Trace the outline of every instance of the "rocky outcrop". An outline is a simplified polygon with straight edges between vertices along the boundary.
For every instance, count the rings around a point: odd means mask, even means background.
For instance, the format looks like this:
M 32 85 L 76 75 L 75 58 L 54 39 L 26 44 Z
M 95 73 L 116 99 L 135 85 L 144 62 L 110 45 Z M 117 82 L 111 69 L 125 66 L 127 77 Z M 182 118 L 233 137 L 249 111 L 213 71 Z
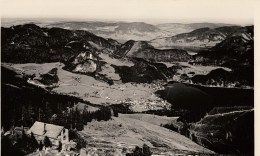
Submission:
M 99 60 L 97 55 L 89 51 L 84 51 L 86 52 L 82 52 L 76 56 L 72 58 L 67 62 L 65 67 L 63 68 L 65 69 L 74 72 L 86 74 L 87 73 L 93 73 L 97 70 L 99 66 L 98 67 Z
M 55 84 L 59 82 L 59 79 L 57 74 L 58 70 L 57 68 L 53 68 L 53 69 L 48 72 L 48 73 L 40 75 L 40 80 L 39 80 L 42 84 L 50 86 L 51 85 Z

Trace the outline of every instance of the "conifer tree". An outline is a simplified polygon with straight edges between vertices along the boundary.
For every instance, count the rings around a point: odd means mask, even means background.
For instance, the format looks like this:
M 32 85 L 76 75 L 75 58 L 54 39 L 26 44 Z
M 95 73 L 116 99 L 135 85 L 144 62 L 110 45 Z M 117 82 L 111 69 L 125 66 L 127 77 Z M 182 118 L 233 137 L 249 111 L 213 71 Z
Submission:
M 151 156 L 152 154 L 151 150 L 150 152 L 150 147 L 148 145 L 144 144 L 143 147 L 143 155 L 146 156 Z
M 38 144 L 38 143 L 33 134 L 32 132 L 31 134 L 30 141 L 30 145 L 33 151 L 34 151 L 39 147 Z
M 62 148 L 62 144 L 60 140 L 59 143 L 57 150 L 60 152 Z
M 50 140 L 46 135 L 44 138 L 44 141 L 43 142 L 45 147 L 52 147 L 52 144 Z
M 43 148 L 42 140 L 41 142 L 40 140 L 39 147 L 40 152 Z

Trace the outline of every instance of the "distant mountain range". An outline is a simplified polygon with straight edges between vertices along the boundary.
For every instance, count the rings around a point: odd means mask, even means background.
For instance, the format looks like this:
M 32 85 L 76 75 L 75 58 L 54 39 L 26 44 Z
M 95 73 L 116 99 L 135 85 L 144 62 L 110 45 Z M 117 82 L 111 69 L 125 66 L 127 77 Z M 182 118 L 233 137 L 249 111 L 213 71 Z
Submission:
M 69 21 L 55 22 L 52 20 L 42 20 L 44 21 L 38 20 L 20 20 L 2 19 L 2 27 L 9 27 L 14 25 L 18 25 L 32 23 L 39 25 L 37 26 L 42 26 L 50 28 L 53 27 L 57 27 L 65 29 L 74 30 L 85 30 L 105 38 L 109 38 L 117 40 L 122 43 L 123 43 L 129 40 L 136 40 L 140 41 L 142 40 L 147 41 L 152 40 L 158 38 L 170 37 L 181 33 L 185 33 L 190 32 L 196 29 L 207 27 L 211 29 L 224 26 L 232 26 L 231 24 L 213 23 L 193 23 L 189 24 L 171 23 L 161 24 L 155 25 L 142 22 L 109 22 L 87 21 Z
M 65 64 L 65 69 L 74 72 L 92 75 L 108 82 L 108 77 L 97 73 L 107 66 L 112 70 L 117 72 L 120 76 L 132 81 L 137 78 L 128 78 L 136 76 L 132 75 L 128 77 L 121 73 L 126 71 L 130 71 L 144 75 L 150 75 L 145 72 L 162 75 L 158 77 L 154 75 L 152 79 L 166 79 L 172 76 L 176 71 L 165 66 L 157 65 L 152 63 L 159 62 L 167 62 L 172 63 L 177 61 L 206 65 L 213 65 L 229 67 L 237 77 L 233 77 L 234 81 L 244 79 L 246 84 L 252 84 L 254 55 L 253 51 L 254 39 L 254 31 L 253 26 L 242 27 L 236 26 L 228 26 L 211 29 L 212 28 L 200 28 L 188 33 L 180 34 L 169 38 L 172 43 L 164 42 L 168 45 L 176 42 L 181 39 L 184 43 L 168 49 L 159 49 L 154 45 L 156 40 L 150 41 L 138 41 L 130 40 L 122 44 L 113 39 L 106 39 L 84 30 L 70 30 L 59 28 L 48 28 L 42 27 L 32 24 L 26 24 L 24 25 L 19 25 L 8 28 L 1 28 L 2 62 L 21 63 L 36 63 L 61 62 Z M 99 55 L 107 55 L 107 58 L 116 60 L 127 59 L 132 60 L 133 67 L 129 67 L 126 63 L 124 67 L 118 67 L 109 61 L 105 60 Z M 195 43 L 201 43 L 196 46 L 198 54 L 192 56 L 182 46 L 191 45 Z M 157 31 L 155 27 L 151 26 L 147 31 Z M 125 25 L 124 32 L 129 32 L 129 27 Z M 143 27 L 139 27 L 140 31 L 146 29 Z M 146 79 L 140 79 L 141 82 L 146 82 Z M 156 71 L 160 68 L 163 72 Z M 139 70 L 140 67 L 145 70 Z M 238 74 L 240 73 L 248 73 L 246 74 Z M 111 64 L 107 65 L 108 61 Z
M 72 57 L 79 54 L 80 52 L 88 50 L 91 51 L 101 51 L 103 48 L 110 52 L 118 48 L 112 43 L 116 43 L 116 41 L 108 40 L 83 30 L 77 30 L 73 31 L 59 28 L 40 28 L 39 26 L 32 24 L 22 25 L 14 26 L 10 28 L 2 28 L 1 33 L 2 41 L 1 39 L 2 49 L 2 61 L 22 63 L 35 62 L 35 63 L 52 62 L 56 62 L 58 61 L 62 62 L 67 61 Z
M 134 49 L 132 46 L 139 43 L 134 41 L 130 41 L 122 45 L 116 41 L 111 39 L 105 39 L 83 30 L 69 30 L 58 28 L 42 28 L 33 24 L 27 24 L 10 27 L 12 28 L 2 28 L 2 62 L 19 63 L 38 63 L 61 62 L 65 64 L 64 70 L 65 69 L 72 72 L 90 75 L 97 79 L 112 83 L 112 82 L 108 75 L 102 74 L 102 69 L 109 67 L 120 75 L 124 82 L 132 81 L 139 82 L 149 82 L 158 79 L 166 79 L 172 77 L 174 72 L 171 68 L 168 69 L 164 64 L 154 64 L 145 60 L 151 59 L 162 58 L 161 60 L 166 59 L 166 55 L 170 55 L 178 58 L 184 55 L 190 58 L 190 56 L 183 50 L 180 51 L 176 50 L 172 50 L 162 54 L 156 55 L 156 49 L 144 42 L 144 49 L 153 51 L 153 55 L 146 56 L 146 54 L 138 54 L 138 48 Z M 119 62 L 121 61 L 113 58 L 125 58 L 126 56 L 134 67 L 129 67 L 129 64 L 123 64 L 117 65 L 115 61 Z M 125 77 L 127 71 L 133 71 Z M 129 49 L 133 52 L 128 53 Z
M 253 66 L 254 60 L 254 26 L 248 26 L 244 27 L 236 27 L 233 29 L 228 28 L 228 26 L 226 29 L 220 28 L 217 29 L 222 29 L 223 32 L 226 31 L 226 36 L 224 40 L 212 47 L 207 50 L 201 50 L 198 55 L 195 56 L 196 61 L 205 63 L 222 65 L 230 67 L 239 66 Z
M 104 38 L 109 38 L 114 39 L 122 43 L 123 43 L 129 40 L 144 41 L 148 41 L 159 38 L 171 37 L 183 33 L 187 33 L 197 29 L 203 28 L 207 28 L 214 29 L 219 27 L 230 26 L 235 26 L 231 24 L 217 23 L 192 23 L 188 24 L 176 23 L 167 23 L 159 24 L 155 25 L 142 22 L 110 22 L 88 21 L 66 21 L 56 22 L 52 20 L 42 20 L 44 21 L 38 20 L 20 20 L 2 19 L 2 26 L 7 27 L 20 24 L 33 23 L 37 24 L 38 26 L 49 27 L 47 28 L 57 27 L 65 29 L 74 30 L 85 30 L 95 34 Z
M 104 22 L 59 22 L 57 23 L 53 23 L 46 26 L 49 27 L 58 27 L 71 30 L 85 30 L 93 33 L 99 36 L 106 38 L 110 38 L 115 39 L 122 43 L 123 43 L 129 40 L 149 40 L 160 37 L 163 37 L 175 35 L 176 34 L 166 31 L 162 30 L 155 26 L 156 25 L 149 24 L 142 22 L 116 22 L 112 23 Z
M 23 25 L 14 26 L 10 28 L 2 28 L 2 60 L 9 62 L 25 63 L 32 62 L 40 63 L 47 62 L 65 62 L 85 51 L 90 51 L 94 54 L 98 55 L 98 52 L 106 52 L 114 55 L 114 57 L 122 58 L 123 57 L 135 57 L 142 58 L 147 60 L 151 60 L 167 62 L 176 61 L 188 61 L 191 57 L 186 51 L 177 49 L 161 50 L 155 48 L 144 41 L 134 41 L 132 40 L 128 41 L 124 44 L 119 44 L 116 40 L 110 39 L 106 39 L 95 35 L 86 31 L 80 30 L 69 30 L 58 28 L 42 28 L 33 24 L 27 24 Z
M 242 27 L 236 26 L 224 26 L 226 27 L 221 27 L 213 28 L 207 27 L 199 28 L 190 32 L 186 33 L 184 33 L 169 37 L 159 38 L 150 41 L 149 43 L 155 47 L 164 49 L 167 48 L 180 48 L 187 49 L 193 51 L 198 51 L 198 50 L 212 47 L 224 40 L 227 36 L 233 33 L 242 29 Z
M 219 27 L 230 26 L 235 26 L 231 24 L 217 23 L 192 23 L 188 24 L 178 23 L 163 23 L 165 24 L 160 24 L 156 25 L 159 29 L 172 32 L 176 34 L 178 34 L 190 32 L 196 29 L 205 28 L 209 28 L 214 29 Z

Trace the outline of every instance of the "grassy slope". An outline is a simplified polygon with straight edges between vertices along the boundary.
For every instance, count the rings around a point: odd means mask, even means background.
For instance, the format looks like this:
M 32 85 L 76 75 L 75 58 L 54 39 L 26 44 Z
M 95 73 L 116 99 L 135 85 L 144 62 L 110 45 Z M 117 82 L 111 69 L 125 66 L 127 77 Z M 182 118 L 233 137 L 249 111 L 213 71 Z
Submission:
M 160 154 L 164 153 L 173 154 L 203 153 L 213 153 L 213 152 L 193 142 L 189 139 L 175 132 L 169 130 L 165 128 L 158 126 L 156 122 L 154 124 L 147 122 L 133 118 L 133 115 L 125 115 L 119 114 L 119 117 L 105 122 L 101 122 L 93 121 L 87 125 L 84 129 L 80 134 L 85 137 L 86 140 L 88 140 L 88 145 L 97 148 L 104 148 L 110 149 L 112 148 L 117 149 L 121 149 L 124 147 L 128 149 L 133 149 L 137 145 L 141 147 L 144 143 L 151 147 L 154 154 Z M 161 118 L 156 116 L 158 122 Z M 162 120 L 167 120 L 166 118 Z
M 178 124 L 177 121 L 177 119 L 180 117 L 173 117 L 161 116 L 149 114 L 121 114 L 120 116 L 124 117 L 138 120 L 149 123 L 151 124 L 160 126 L 162 124 Z

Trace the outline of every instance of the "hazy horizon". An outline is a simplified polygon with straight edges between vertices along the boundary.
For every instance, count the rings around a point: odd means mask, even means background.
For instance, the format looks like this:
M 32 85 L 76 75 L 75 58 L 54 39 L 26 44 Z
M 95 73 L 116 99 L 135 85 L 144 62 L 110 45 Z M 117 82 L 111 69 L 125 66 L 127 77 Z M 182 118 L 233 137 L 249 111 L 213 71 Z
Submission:
M 32 23 L 36 22 L 45 23 L 49 23 L 68 22 L 97 22 L 116 23 L 123 22 L 127 23 L 138 22 L 143 22 L 149 24 L 155 25 L 162 24 L 172 24 L 170 23 L 179 24 L 186 24 L 203 23 L 207 23 L 222 24 L 239 25 L 241 26 L 254 25 L 254 21 L 246 23 L 236 23 L 222 22 L 214 21 L 216 22 L 202 21 L 189 21 L 191 22 L 185 21 L 180 21 L 168 20 L 157 22 L 146 20 L 116 20 L 98 19 L 87 19 L 69 18 L 25 18 L 7 17 L 9 18 L 4 17 L 2 18 L 1 19 L 1 23 L 15 22 L 13 21 L 24 23 Z
M 210 0 L 166 0 L 162 1 L 156 0 L 133 0 L 129 1 L 125 0 L 75 0 L 58 0 L 54 1 L 50 0 L 4 0 L 2 3 L 2 14 L 1 18 L 10 19 L 51 19 L 67 21 L 75 20 L 76 21 L 106 21 L 143 22 L 152 24 L 169 23 L 223 23 L 241 25 L 249 25 L 254 23 L 254 4 L 252 0 L 220 0 L 216 1 Z

